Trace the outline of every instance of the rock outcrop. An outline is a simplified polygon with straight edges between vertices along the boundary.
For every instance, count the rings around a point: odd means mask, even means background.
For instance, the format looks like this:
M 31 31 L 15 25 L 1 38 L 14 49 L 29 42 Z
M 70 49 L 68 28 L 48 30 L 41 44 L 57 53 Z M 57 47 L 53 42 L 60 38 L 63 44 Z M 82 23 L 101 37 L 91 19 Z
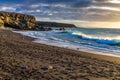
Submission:
M 36 23 L 35 17 L 30 15 L 22 14 L 18 13 L 6 12 L 0 12 L 0 27 L 9 27 L 17 29 L 26 30 L 30 30 L 34 28 Z
M 0 28 L 10 27 L 11 28 L 23 30 L 40 30 L 45 31 L 52 30 L 51 26 L 52 27 L 57 27 L 61 29 L 68 28 L 77 27 L 75 25 L 71 24 L 60 23 L 52 22 L 44 22 L 36 21 L 35 17 L 31 15 L 22 14 L 18 13 L 6 12 L 0 12 Z

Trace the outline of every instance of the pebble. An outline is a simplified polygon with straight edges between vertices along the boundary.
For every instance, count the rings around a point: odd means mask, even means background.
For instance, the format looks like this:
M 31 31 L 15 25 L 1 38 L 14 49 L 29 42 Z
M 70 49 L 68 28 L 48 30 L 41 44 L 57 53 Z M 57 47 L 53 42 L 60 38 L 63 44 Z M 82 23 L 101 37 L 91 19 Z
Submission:
M 27 69 L 28 67 L 24 65 L 20 65 L 18 66 L 22 69 Z
M 91 80 L 89 78 L 85 78 L 82 80 Z
M 66 70 L 73 70 L 73 68 L 69 67 L 67 67 Z
M 51 65 L 47 66 L 43 66 L 41 69 L 45 70 L 49 70 L 53 69 L 53 66 L 49 66 Z

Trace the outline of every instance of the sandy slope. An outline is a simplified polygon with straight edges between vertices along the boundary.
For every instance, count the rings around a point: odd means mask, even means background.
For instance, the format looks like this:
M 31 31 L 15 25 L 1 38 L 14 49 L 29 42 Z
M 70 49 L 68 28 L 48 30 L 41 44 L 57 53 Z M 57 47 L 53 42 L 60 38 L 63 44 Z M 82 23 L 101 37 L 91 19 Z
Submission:
M 10 31 L 0 30 L 0 79 L 6 80 L 4 79 L 17 80 L 120 80 L 120 58 L 93 54 L 67 49 L 57 47 L 49 46 L 32 42 L 33 39 L 28 37 L 22 36 L 18 34 L 13 33 Z M 51 66 L 54 68 L 47 70 L 40 69 L 44 66 Z

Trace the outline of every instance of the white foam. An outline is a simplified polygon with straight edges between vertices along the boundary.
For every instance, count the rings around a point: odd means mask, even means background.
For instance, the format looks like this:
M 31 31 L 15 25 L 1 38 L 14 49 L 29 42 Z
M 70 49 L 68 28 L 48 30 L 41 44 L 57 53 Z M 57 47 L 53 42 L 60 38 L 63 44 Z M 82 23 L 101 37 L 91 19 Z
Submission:
M 112 53 L 106 50 L 101 50 L 103 51 L 99 50 L 96 50 L 92 48 L 83 46 L 84 45 L 80 46 L 76 46 L 69 43 L 60 42 L 50 41 L 44 41 L 36 39 L 36 40 L 32 42 L 40 43 L 53 46 L 61 47 L 70 49 L 75 50 L 86 52 L 96 54 L 105 55 L 109 56 L 120 57 L 120 55 L 115 55 L 118 54 L 116 53 L 117 54 L 112 54 Z M 118 53 L 119 54 L 120 53 L 118 50 Z
M 78 45 L 72 44 L 71 43 L 66 41 L 65 43 L 64 41 L 53 37 L 47 34 L 50 34 L 52 32 L 48 32 L 46 35 L 46 32 L 39 32 L 38 34 L 36 30 L 36 32 L 34 31 L 12 31 L 18 33 L 19 33 L 23 35 L 31 37 L 36 38 L 33 42 L 40 43 L 44 44 L 49 45 L 55 46 L 62 47 L 70 49 L 75 50 L 86 52 L 97 54 L 104 55 L 112 56 L 116 57 L 120 57 L 119 52 L 120 54 L 120 51 L 115 50 L 116 54 L 114 54 L 114 50 L 112 51 L 113 50 L 110 51 L 106 49 L 102 48 L 98 49 L 100 48 L 83 45 L 79 45 L 81 44 Z M 51 40 L 48 38 L 53 38 Z
M 79 31 L 80 32 L 73 32 L 72 34 L 81 36 L 86 38 L 93 39 L 108 40 L 120 40 L 120 36 L 110 36 L 106 35 L 108 36 L 102 35 L 103 36 L 97 35 L 90 35 L 83 33 Z

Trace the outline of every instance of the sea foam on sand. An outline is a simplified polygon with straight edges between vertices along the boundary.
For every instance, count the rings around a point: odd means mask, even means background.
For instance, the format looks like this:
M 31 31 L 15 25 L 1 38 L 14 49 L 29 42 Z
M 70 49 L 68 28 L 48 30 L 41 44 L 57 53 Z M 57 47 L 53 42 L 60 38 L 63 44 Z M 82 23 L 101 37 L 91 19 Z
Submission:
M 34 38 L 36 38 L 33 42 L 44 44 L 54 46 L 66 48 L 70 49 L 75 50 L 86 52 L 91 53 L 103 55 L 113 56 L 118 57 L 120 57 L 120 55 L 118 55 L 120 52 L 118 50 L 118 54 L 117 53 L 115 54 L 112 53 L 112 50 L 111 52 L 107 50 L 100 48 L 102 49 L 95 49 L 98 47 L 91 47 L 84 45 L 78 44 L 80 45 L 76 45 L 66 41 L 61 40 L 57 40 L 57 38 L 55 39 L 50 37 L 53 37 L 49 35 L 49 38 L 48 35 L 44 34 L 46 32 L 41 31 L 40 30 L 38 35 L 34 34 L 38 32 L 36 31 L 37 32 L 33 31 L 14 31 L 12 32 L 23 34 L 21 35 L 28 36 Z

